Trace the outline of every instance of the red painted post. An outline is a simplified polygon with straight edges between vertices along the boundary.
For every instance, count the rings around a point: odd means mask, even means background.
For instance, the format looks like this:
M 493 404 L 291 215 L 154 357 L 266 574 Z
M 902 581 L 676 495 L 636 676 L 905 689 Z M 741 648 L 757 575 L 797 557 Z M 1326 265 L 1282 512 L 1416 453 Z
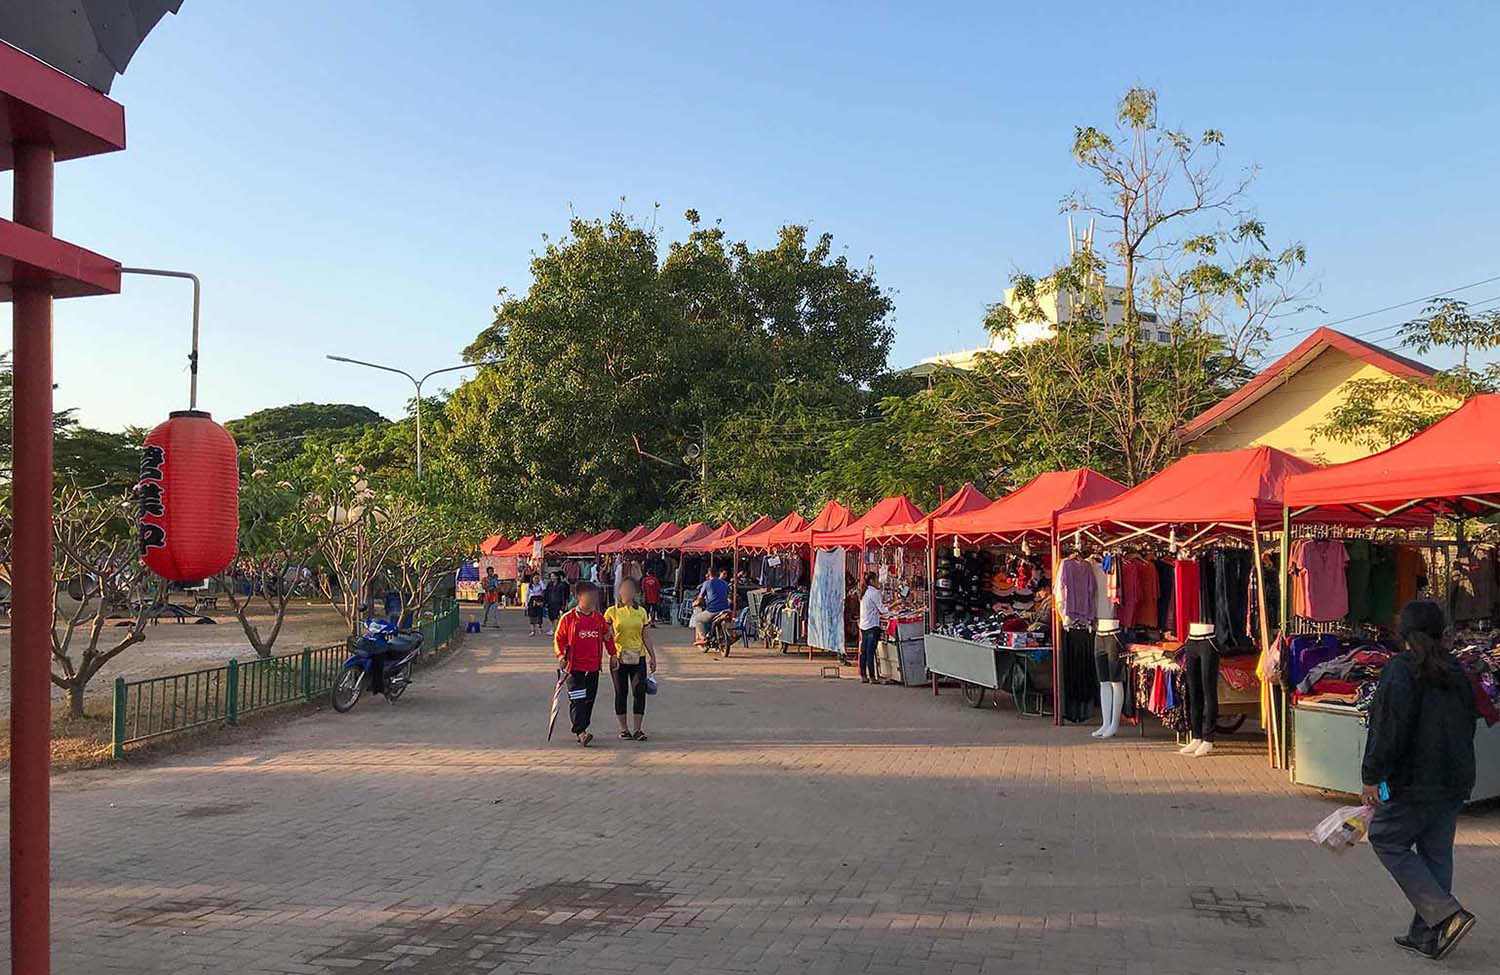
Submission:
M 10 856 L 11 959 L 13 972 L 40 975 L 49 973 L 50 681 L 52 554 L 52 298 L 49 282 L 16 283 L 13 290 L 13 527 L 11 678 Z M 54 152 L 49 145 L 18 144 L 14 148 L 14 222 L 51 236 L 52 232 Z
M 1063 651 L 1063 611 L 1058 598 L 1061 557 L 1061 542 L 1058 526 L 1058 512 L 1053 512 L 1050 523 L 1049 540 L 1050 580 L 1053 590 L 1051 602 L 1053 607 L 1052 634 L 1053 695 L 1054 727 L 1063 725 L 1062 692 L 1062 671 L 1060 657 Z

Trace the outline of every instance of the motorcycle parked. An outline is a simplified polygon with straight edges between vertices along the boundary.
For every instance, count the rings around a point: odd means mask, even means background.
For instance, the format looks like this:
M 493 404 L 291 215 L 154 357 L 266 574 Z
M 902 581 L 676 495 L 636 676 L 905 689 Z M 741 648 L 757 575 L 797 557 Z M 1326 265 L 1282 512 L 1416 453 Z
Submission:
M 423 641 L 422 632 L 415 630 L 402 631 L 386 620 L 368 620 L 365 633 L 349 637 L 347 643 L 351 654 L 334 681 L 330 693 L 332 706 L 337 713 L 346 713 L 354 707 L 366 689 L 382 694 L 393 704 L 410 684 L 413 664 Z

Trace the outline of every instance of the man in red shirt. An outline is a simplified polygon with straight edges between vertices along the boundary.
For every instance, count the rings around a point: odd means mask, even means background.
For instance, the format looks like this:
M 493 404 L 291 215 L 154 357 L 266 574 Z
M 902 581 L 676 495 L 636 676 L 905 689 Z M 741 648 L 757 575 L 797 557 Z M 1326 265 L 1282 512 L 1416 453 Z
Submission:
M 559 663 L 559 670 L 566 673 L 572 731 L 581 745 L 587 746 L 595 737 L 588 731 L 598 688 L 600 670 L 607 651 L 611 672 L 618 668 L 617 651 L 609 624 L 598 608 L 598 588 L 592 583 L 585 580 L 579 582 L 574 590 L 578 605 L 562 615 L 555 630 L 554 644 Z
M 655 575 L 646 573 L 641 580 L 641 591 L 643 600 L 648 611 L 649 624 L 653 629 L 657 619 L 660 596 L 660 582 Z

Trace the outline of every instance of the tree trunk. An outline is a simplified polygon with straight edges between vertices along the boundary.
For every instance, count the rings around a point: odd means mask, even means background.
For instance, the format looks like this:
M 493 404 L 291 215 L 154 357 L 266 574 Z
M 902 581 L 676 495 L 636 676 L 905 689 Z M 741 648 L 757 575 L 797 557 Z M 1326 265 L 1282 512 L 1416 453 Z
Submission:
M 75 677 L 67 687 L 67 697 L 70 717 L 81 718 L 85 716 L 85 700 L 84 695 L 87 683 L 86 679 Z

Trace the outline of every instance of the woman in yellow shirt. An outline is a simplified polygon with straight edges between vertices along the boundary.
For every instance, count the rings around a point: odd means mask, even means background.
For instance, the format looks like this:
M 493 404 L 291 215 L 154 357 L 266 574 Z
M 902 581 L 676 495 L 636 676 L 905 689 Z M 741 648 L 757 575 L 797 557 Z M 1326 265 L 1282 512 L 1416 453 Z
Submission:
M 605 610 L 605 617 L 612 629 L 619 656 L 619 666 L 615 673 L 615 711 L 619 725 L 619 738 L 645 742 L 648 736 L 642 731 L 647 692 L 647 677 L 656 671 L 657 663 L 656 654 L 647 626 L 650 620 L 648 611 L 639 604 L 639 586 L 634 580 L 624 579 L 618 590 L 617 603 Z M 633 728 L 627 728 L 626 697 L 632 697 Z

